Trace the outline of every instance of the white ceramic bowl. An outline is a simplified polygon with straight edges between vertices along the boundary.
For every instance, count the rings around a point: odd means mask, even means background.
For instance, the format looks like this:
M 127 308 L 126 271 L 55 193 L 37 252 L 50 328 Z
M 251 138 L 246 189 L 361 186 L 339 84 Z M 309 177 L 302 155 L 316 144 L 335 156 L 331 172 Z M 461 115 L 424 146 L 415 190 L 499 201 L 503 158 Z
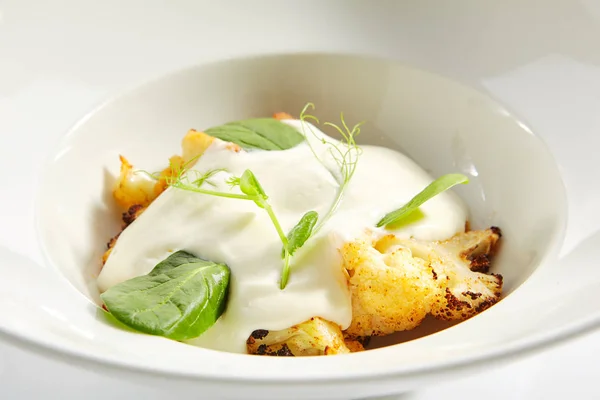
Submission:
M 245 398 L 353 398 L 404 391 L 431 380 L 503 360 L 580 333 L 600 324 L 600 274 L 588 266 L 598 252 L 593 239 L 572 257 L 556 262 L 565 224 L 566 197 L 557 166 L 543 143 L 499 104 L 473 90 L 439 76 L 386 61 L 346 56 L 303 54 L 238 59 L 186 69 L 144 85 L 105 104 L 75 126 L 53 152 L 41 182 L 37 204 L 38 233 L 48 262 L 40 264 L 0 247 L 0 266 L 5 288 L 0 294 L 0 331 L 12 338 L 69 360 L 144 381 L 151 375 L 162 385 L 176 387 L 180 393 L 202 393 L 206 398 L 233 397 L 245 392 Z M 307 100 L 317 104 L 316 115 L 333 121 L 342 110 L 349 120 L 368 120 L 361 138 L 362 142 L 389 146 L 406 152 L 435 176 L 456 170 L 472 176 L 472 184 L 457 191 L 468 202 L 474 227 L 497 225 L 504 230 L 504 243 L 493 270 L 504 275 L 506 298 L 490 309 L 466 322 L 417 340 L 360 353 L 333 357 L 273 358 L 215 352 L 124 330 L 110 323 L 98 309 L 94 280 L 105 241 L 118 230 L 119 221 L 111 204 L 108 188 L 118 171 L 118 154 L 126 154 L 135 164 L 149 169 L 161 167 L 163 160 L 151 159 L 149 148 L 164 148 L 165 158 L 178 152 L 181 138 L 188 128 L 201 128 L 222 122 L 281 111 L 297 114 Z

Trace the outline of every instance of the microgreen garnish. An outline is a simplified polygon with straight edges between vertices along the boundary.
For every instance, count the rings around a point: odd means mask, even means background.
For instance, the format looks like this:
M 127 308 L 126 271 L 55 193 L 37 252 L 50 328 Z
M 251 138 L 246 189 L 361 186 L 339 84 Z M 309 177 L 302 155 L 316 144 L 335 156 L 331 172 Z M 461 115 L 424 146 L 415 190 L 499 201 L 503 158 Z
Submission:
M 313 154 L 317 160 L 327 168 L 326 164 L 317 154 L 313 146 L 307 136 L 306 129 L 323 144 L 328 145 L 329 151 L 339 168 L 339 173 L 331 173 L 339 183 L 339 187 L 334 201 L 325 215 L 318 223 L 313 231 L 313 235 L 317 233 L 338 209 L 346 189 L 351 179 L 355 172 L 359 158 L 362 153 L 362 149 L 357 144 L 355 139 L 360 133 L 360 129 L 364 122 L 359 122 L 350 129 L 345 121 L 343 113 L 340 113 L 341 127 L 330 122 L 325 122 L 324 125 L 332 127 L 340 134 L 342 138 L 341 142 L 336 143 L 318 135 L 312 130 L 311 126 L 308 122 L 313 122 L 319 125 L 319 120 L 316 116 L 312 115 L 307 112 L 310 107 L 314 111 L 315 107 L 313 103 L 307 103 L 304 107 L 300 115 L 300 119 L 302 122 L 302 132 Z
M 290 258 L 293 256 L 297 249 L 301 248 L 305 243 L 313 234 L 313 230 L 318 220 L 318 213 L 314 211 L 309 211 L 303 215 L 299 222 L 290 230 L 287 236 L 287 246 L 285 243 L 282 249 L 282 258 L 285 260 L 280 283 L 280 288 L 284 289 L 288 282 L 290 271 Z
M 268 201 L 268 197 L 258 180 L 251 170 L 246 169 L 240 178 L 236 180 L 232 180 L 232 182 L 237 184 L 242 192 L 254 201 L 257 206 L 265 210 L 270 218 L 285 248 L 287 245 L 287 239 L 275 214 L 271 206 Z
M 309 211 L 304 214 L 298 223 L 289 231 L 287 236 L 288 244 L 288 250 L 290 255 L 294 255 L 295 251 L 304 245 L 304 244 L 311 235 L 318 220 L 318 213 L 315 211 Z M 284 249 L 282 249 L 282 258 L 284 253 Z
M 209 180 L 214 175 L 220 172 L 224 172 L 228 171 L 224 168 L 218 168 L 220 169 L 216 169 L 210 170 L 202 174 L 198 171 L 192 170 L 188 172 L 191 173 L 195 173 L 198 177 L 194 180 L 192 181 L 193 185 L 198 187 L 205 183 L 210 185 L 214 187 L 216 186 L 214 183 Z
M 402 207 L 385 215 L 376 225 L 378 227 L 387 226 L 396 223 L 405 218 L 420 207 L 424 203 L 434 197 L 458 184 L 465 184 L 469 182 L 469 178 L 464 175 L 460 174 L 448 174 L 442 176 L 431 183 Z
M 240 183 L 240 178 L 238 177 L 232 176 L 226 180 L 226 182 L 229 186 L 234 187 L 239 185 Z
M 256 205 L 266 211 L 282 243 L 282 257 L 284 261 L 280 282 L 280 289 L 284 290 L 289 279 L 290 264 L 290 260 L 295 251 L 303 245 L 310 236 L 313 228 L 318 218 L 318 214 L 314 211 L 310 211 L 303 216 L 295 227 L 291 229 L 287 236 L 286 236 L 274 211 L 268 201 L 268 197 L 257 178 L 251 170 L 246 170 L 240 178 L 234 177 L 229 179 L 228 182 L 231 186 L 239 186 L 241 191 L 248 196 L 252 198 Z
M 268 198 L 261 185 L 258 181 L 253 172 L 247 169 L 244 172 L 239 180 L 239 186 L 241 191 L 246 195 L 256 197 L 255 202 L 260 208 L 265 208 Z
M 175 165 L 170 161 L 170 166 L 171 174 L 163 177 L 160 172 L 156 173 L 149 173 L 145 171 L 137 171 L 143 173 L 156 180 L 165 179 L 168 186 L 198 193 L 221 197 L 245 200 L 254 200 L 254 198 L 244 195 L 205 189 L 200 187 L 205 183 L 216 186 L 207 180 L 219 172 L 226 171 L 224 168 L 210 170 L 205 172 L 189 169 L 197 160 L 201 156 L 199 155 L 180 166 Z

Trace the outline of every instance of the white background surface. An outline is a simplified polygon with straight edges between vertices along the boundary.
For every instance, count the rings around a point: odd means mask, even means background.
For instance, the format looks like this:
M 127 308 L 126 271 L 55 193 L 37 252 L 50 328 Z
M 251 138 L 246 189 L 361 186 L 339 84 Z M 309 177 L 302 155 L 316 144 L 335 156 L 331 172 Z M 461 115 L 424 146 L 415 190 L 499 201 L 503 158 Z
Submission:
M 179 1 L 0 1 L 0 132 L 28 144 L 30 154 L 14 154 L 14 160 L 3 160 L 19 167 L 19 174 L 3 172 L 3 179 L 15 182 L 22 191 L 21 202 L 7 205 L 16 208 L 33 201 L 36 176 L 50 146 L 75 122 L 101 102 L 124 89 L 184 66 L 243 54 L 288 51 L 321 51 L 361 53 L 390 57 L 421 68 L 436 71 L 484 90 L 504 103 L 545 139 L 559 161 L 570 196 L 570 220 L 564 253 L 600 228 L 600 185 L 581 179 L 577 172 L 583 168 L 600 174 L 597 158 L 600 123 L 600 2 L 593 0 L 582 1 L 558 0 L 485 2 L 473 1 L 436 2 L 432 1 Z M 500 369 L 482 370 L 479 375 L 458 381 L 447 382 L 404 397 L 417 400 L 479 398 L 494 399 L 600 399 L 600 333 L 596 333 Z M 133 398 L 158 399 L 170 395 L 101 376 L 92 371 L 81 371 L 0 343 L 0 398 L 60 399 Z M 0 242 L 17 252 L 26 253 L 36 240 L 24 233 L 0 231 Z M 46 132 L 34 141 L 30 132 Z M 20 220 L 21 224 L 33 223 L 33 216 Z

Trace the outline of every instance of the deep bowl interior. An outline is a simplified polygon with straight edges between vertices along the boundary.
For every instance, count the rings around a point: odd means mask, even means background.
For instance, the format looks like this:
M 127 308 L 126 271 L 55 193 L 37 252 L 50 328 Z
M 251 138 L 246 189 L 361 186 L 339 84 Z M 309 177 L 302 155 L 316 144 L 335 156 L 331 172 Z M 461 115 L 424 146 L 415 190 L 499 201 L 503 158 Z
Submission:
M 543 143 L 501 106 L 483 94 L 439 76 L 389 61 L 346 56 L 312 54 L 308 55 L 285 55 L 233 60 L 191 68 L 148 83 L 106 104 L 75 127 L 62 142 L 59 150 L 47 168 L 38 200 L 38 225 L 41 241 L 49 260 L 78 290 L 97 303 L 98 295 L 95 283 L 106 241 L 119 231 L 120 220 L 109 190 L 119 170 L 118 154 L 124 154 L 135 166 L 148 170 L 160 170 L 171 155 L 179 153 L 181 138 L 189 128 L 201 129 L 224 122 L 250 117 L 268 116 L 277 111 L 285 111 L 297 116 L 306 102 L 316 103 L 315 114 L 323 120 L 337 121 L 342 110 L 348 122 L 367 121 L 359 142 L 386 146 L 403 151 L 435 176 L 451 172 L 461 172 L 471 176 L 471 183 L 456 190 L 469 206 L 472 226 L 477 229 L 494 225 L 502 228 L 504 235 L 502 249 L 492 270 L 505 276 L 505 294 L 515 291 L 556 248 L 562 234 L 565 212 L 565 194 L 556 165 Z M 164 152 L 162 159 L 151 158 L 157 148 Z

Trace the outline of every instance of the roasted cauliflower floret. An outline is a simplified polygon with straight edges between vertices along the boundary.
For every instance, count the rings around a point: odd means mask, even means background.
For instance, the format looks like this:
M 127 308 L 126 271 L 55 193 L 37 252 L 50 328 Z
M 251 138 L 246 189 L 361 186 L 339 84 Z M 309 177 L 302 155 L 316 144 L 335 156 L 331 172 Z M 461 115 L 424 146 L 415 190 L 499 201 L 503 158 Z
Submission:
M 215 138 L 199 131 L 191 130 L 185 136 L 182 141 L 182 156 L 176 155 L 170 158 L 169 165 L 159 175 L 158 180 L 152 178 L 144 174 L 136 173 L 133 167 L 125 157 L 120 156 L 121 163 L 120 174 L 113 190 L 113 196 L 119 205 L 126 210 L 135 205 L 139 205 L 146 207 L 168 187 L 169 178 L 180 173 L 182 169 L 187 169 L 194 165 L 196 159 L 205 152 L 208 147 L 212 144 Z M 236 144 L 228 144 L 230 149 L 237 152 L 241 150 Z
M 349 276 L 349 283 L 352 295 L 353 319 L 351 325 L 345 332 L 351 336 L 376 336 L 416 328 L 429 312 L 439 319 L 454 320 L 466 319 L 496 303 L 501 296 L 502 278 L 498 275 L 489 275 L 478 271 L 487 270 L 500 236 L 500 229 L 492 228 L 487 230 L 461 233 L 446 241 L 428 242 L 411 239 L 401 239 L 388 235 L 377 241 L 362 241 L 346 244 L 342 249 L 344 264 Z
M 499 239 L 501 235 L 499 228 L 492 228 L 482 231 L 472 231 L 456 235 L 447 241 L 427 243 L 414 240 L 404 241 L 400 244 L 410 249 L 414 256 L 428 260 L 436 274 L 436 282 L 443 298 L 437 300 L 432 306 L 431 313 L 437 318 L 447 320 L 462 320 L 470 317 L 490 307 L 500 299 L 502 288 L 502 277 L 498 275 L 479 272 L 488 270 Z
M 138 205 L 132 205 L 126 212 L 122 213 L 122 230 L 123 230 L 139 217 L 144 211 L 145 207 Z M 102 265 L 105 264 L 112 250 L 115 245 L 117 240 L 120 235 L 121 231 L 116 235 L 109 240 L 107 244 L 107 249 L 103 255 L 102 260 Z
M 358 340 L 348 340 L 349 347 L 345 341 L 344 336 L 339 326 L 316 316 L 307 321 L 284 330 L 276 331 L 258 330 L 254 331 L 247 341 L 247 350 L 249 354 L 277 356 L 303 356 L 326 355 L 349 353 L 353 351 L 360 351 L 364 349 Z
M 193 160 L 206 151 L 210 145 L 214 142 L 215 138 L 203 132 L 192 129 L 187 132 L 182 141 L 182 158 L 185 164 Z
M 215 140 L 215 138 L 205 133 L 191 129 L 186 134 L 182 140 L 181 146 L 182 148 L 182 156 L 174 155 L 169 160 L 169 166 L 162 170 L 154 188 L 154 193 L 156 197 L 162 193 L 169 185 L 169 180 L 182 172 L 182 171 L 191 168 L 195 163 L 199 156 L 201 156 Z M 239 152 L 239 148 L 234 148 L 231 149 Z
M 348 282 L 352 295 L 352 323 L 345 333 L 356 336 L 375 336 L 386 335 L 397 331 L 408 330 L 417 327 L 430 311 L 436 295 L 433 270 L 425 260 L 413 257 L 409 249 L 398 248 L 388 253 L 382 254 L 372 246 L 372 242 L 360 241 L 345 244 L 342 250 L 344 264 L 349 276 Z
M 149 177 L 142 174 L 137 174 L 133 167 L 125 157 L 120 156 L 121 165 L 120 170 L 120 174 L 113 190 L 113 195 L 117 203 L 124 209 L 128 209 L 134 205 L 138 205 L 147 206 L 153 201 L 156 196 L 154 191 L 155 181 Z

